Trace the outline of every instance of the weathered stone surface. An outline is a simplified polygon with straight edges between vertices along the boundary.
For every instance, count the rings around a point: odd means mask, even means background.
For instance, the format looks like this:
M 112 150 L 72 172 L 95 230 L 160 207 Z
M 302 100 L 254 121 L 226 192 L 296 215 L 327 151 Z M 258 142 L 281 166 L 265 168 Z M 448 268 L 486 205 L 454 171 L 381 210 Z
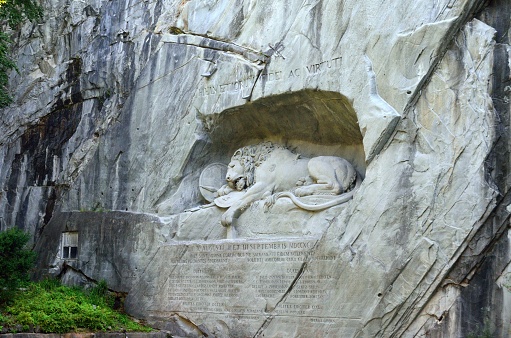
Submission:
M 17 104 L 1 111 L 0 134 L 0 228 L 17 225 L 32 232 L 39 256 L 38 275 L 53 274 L 69 283 L 84 284 L 106 279 L 112 289 L 127 293 L 126 310 L 179 337 L 393 337 L 434 336 L 464 337 L 486 327 L 496 336 L 508 336 L 511 294 L 509 285 L 510 126 L 511 5 L 505 1 L 387 1 L 251 1 L 85 1 L 45 1 L 46 19 L 41 25 L 23 27 L 17 42 L 21 76 L 11 76 Z M 201 173 L 213 163 L 228 164 L 236 149 L 269 140 L 305 157 L 330 156 L 346 158 L 362 178 L 350 201 L 321 211 L 309 212 L 282 197 L 269 209 L 266 203 L 274 192 L 297 192 L 269 181 L 256 197 L 232 208 L 214 205 L 216 194 L 203 196 Z M 77 259 L 63 259 L 60 241 L 63 232 L 78 232 Z M 303 198 L 310 203 L 322 203 L 316 192 Z M 238 189 L 241 197 L 251 193 L 256 184 Z M 314 177 L 307 183 L 322 184 Z

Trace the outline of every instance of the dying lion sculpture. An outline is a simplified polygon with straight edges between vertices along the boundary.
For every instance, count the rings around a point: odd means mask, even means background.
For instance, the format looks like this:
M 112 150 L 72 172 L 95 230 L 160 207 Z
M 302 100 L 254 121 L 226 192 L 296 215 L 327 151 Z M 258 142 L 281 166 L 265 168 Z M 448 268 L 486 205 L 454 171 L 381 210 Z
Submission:
M 312 211 L 322 210 L 349 201 L 360 184 L 360 178 L 353 166 L 345 159 L 333 156 L 321 156 L 310 158 L 304 158 L 281 146 L 267 142 L 238 149 L 232 157 L 227 169 L 226 178 L 227 184 L 218 189 L 215 204 L 220 207 L 229 209 L 222 215 L 221 223 L 225 226 L 231 225 L 234 218 L 238 217 L 242 211 L 255 201 L 267 198 L 266 205 L 272 205 L 278 198 L 285 197 L 290 198 L 294 204 L 305 210 Z M 322 204 L 305 204 L 296 197 L 309 196 L 310 195 L 339 195 L 335 198 Z

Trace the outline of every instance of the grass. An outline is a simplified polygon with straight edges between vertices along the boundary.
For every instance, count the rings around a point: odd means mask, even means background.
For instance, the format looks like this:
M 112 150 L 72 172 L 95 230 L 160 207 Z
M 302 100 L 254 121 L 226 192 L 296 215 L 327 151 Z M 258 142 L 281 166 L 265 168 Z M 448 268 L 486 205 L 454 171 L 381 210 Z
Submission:
M 26 289 L 17 293 L 9 303 L 0 307 L 0 331 L 7 332 L 33 332 L 56 333 L 76 332 L 107 331 L 121 332 L 128 331 L 148 332 L 152 329 L 135 322 L 125 315 L 113 310 L 114 296 L 109 293 L 105 282 L 101 282 L 94 288 L 87 290 L 75 287 L 67 287 L 54 280 L 47 280 L 35 283 L 30 283 Z

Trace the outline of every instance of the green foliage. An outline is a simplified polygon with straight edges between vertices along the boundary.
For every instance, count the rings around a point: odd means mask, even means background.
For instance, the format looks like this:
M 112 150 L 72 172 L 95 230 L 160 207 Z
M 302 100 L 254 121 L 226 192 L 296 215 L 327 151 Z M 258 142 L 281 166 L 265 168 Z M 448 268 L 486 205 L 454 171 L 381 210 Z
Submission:
M 29 281 L 29 270 L 32 268 L 35 261 L 35 253 L 25 248 L 26 245 L 29 240 L 29 235 L 16 228 L 0 232 L 0 304 L 10 299 L 15 291 Z
M 0 32 L 0 109 L 7 106 L 13 101 L 7 89 L 8 81 L 8 75 L 11 70 L 17 70 L 15 62 L 9 55 L 11 41 L 8 35 L 4 31 L 7 26 L 14 30 L 16 29 L 27 19 L 32 22 L 36 22 L 42 20 L 42 7 L 32 0 L 8 0 L 0 4 L 0 27 L 3 29 Z
M 25 292 L 17 294 L 12 303 L 6 307 L 0 317 L 0 324 L 11 331 L 21 327 L 25 331 L 30 331 L 37 326 L 42 332 L 53 333 L 59 333 L 89 331 L 138 331 L 147 332 L 152 330 L 131 320 L 125 315 L 114 311 L 111 307 L 113 296 L 109 293 L 105 282 L 100 282 L 96 287 L 86 291 L 76 287 L 67 287 L 54 280 L 46 280 L 38 283 L 31 283 Z
M 16 64 L 14 62 L 9 56 L 9 48 L 10 40 L 8 36 L 4 33 L 0 31 L 0 108 L 4 107 L 8 105 L 12 102 L 12 99 L 8 93 L 7 87 L 9 78 L 7 73 L 11 70 L 17 70 Z
M 42 7 L 32 0 L 8 0 L 0 6 L 0 21 L 9 25 L 13 29 L 17 29 L 19 25 L 23 22 L 28 19 L 32 22 L 36 22 L 42 19 L 42 13 L 43 15 Z

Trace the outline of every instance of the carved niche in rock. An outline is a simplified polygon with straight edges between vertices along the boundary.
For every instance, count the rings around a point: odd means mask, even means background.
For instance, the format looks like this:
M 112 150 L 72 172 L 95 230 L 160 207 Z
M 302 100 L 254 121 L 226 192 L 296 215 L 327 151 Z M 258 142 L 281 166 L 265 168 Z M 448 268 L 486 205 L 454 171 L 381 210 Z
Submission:
M 232 157 L 227 169 L 225 178 L 227 182 L 216 192 L 217 196 L 214 200 L 215 205 L 221 208 L 227 208 L 221 219 L 222 225 L 229 226 L 241 213 L 245 209 L 257 200 L 266 199 L 266 207 L 272 206 L 278 198 L 287 197 L 298 207 L 308 211 L 319 211 L 349 201 L 360 184 L 361 179 L 354 167 L 346 160 L 340 157 L 332 156 L 321 156 L 310 158 L 304 158 L 282 146 L 267 142 L 244 147 L 237 150 Z M 297 198 L 312 195 L 332 195 L 332 199 L 320 204 L 308 204 Z

